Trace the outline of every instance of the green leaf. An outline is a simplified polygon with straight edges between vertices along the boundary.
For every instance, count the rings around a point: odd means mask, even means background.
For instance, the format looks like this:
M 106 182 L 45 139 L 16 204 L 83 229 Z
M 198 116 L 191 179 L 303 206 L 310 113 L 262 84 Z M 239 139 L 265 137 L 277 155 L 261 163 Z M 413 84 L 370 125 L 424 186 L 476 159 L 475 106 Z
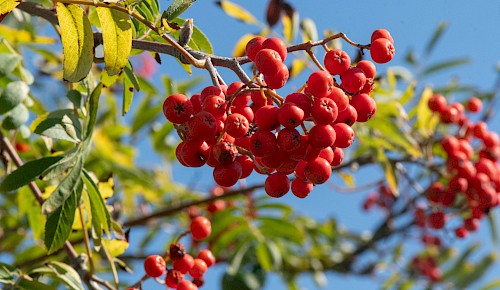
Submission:
M 129 110 L 131 106 L 133 98 L 134 90 L 134 85 L 132 81 L 128 78 L 126 76 L 123 80 L 123 91 L 122 112 L 122 116 L 124 116 Z
M 457 274 L 461 272 L 460 270 L 464 265 L 469 257 L 473 253 L 478 249 L 480 245 L 476 243 L 470 245 L 467 249 L 463 251 L 459 258 L 457 259 L 452 267 L 443 274 L 443 278 L 446 282 L 452 278 L 457 277 Z
M 415 112 L 417 117 L 417 120 L 415 124 L 415 128 L 419 131 L 419 133 L 427 137 L 432 135 L 438 123 L 439 119 L 433 112 L 429 109 L 428 104 L 429 99 L 431 98 L 433 94 L 432 89 L 428 88 L 425 88 L 421 96 Z
M 440 39 L 447 27 L 447 23 L 445 22 L 441 22 L 435 31 L 432 37 L 427 45 L 425 49 L 425 54 L 430 54 L 437 43 L 439 39 Z
M 111 225 L 110 220 L 110 216 L 103 199 L 96 184 L 93 181 L 87 172 L 84 170 L 82 175 L 82 179 L 85 185 L 90 202 L 91 206 L 91 210 L 92 220 L 93 229 L 99 239 L 102 238 L 102 230 L 104 230 L 109 237 L 110 233 Z M 96 242 L 94 239 L 94 243 Z
M 422 75 L 427 76 L 434 73 L 451 68 L 463 65 L 468 63 L 471 61 L 467 58 L 458 58 L 456 59 L 440 62 L 427 68 L 423 71 Z
M 42 235 L 45 222 L 45 218 L 41 210 L 41 206 L 35 198 L 31 190 L 27 187 L 23 187 L 19 189 L 17 194 L 19 213 L 21 216 L 25 214 L 27 215 L 29 224 L 31 229 L 33 233 L 33 239 L 38 240 Z
M 150 103 L 153 97 L 154 96 L 149 96 L 144 99 L 137 109 L 137 112 L 131 126 L 131 135 L 136 133 L 147 124 L 150 124 L 152 120 L 156 119 L 162 111 L 162 104 L 152 106 Z
M 49 261 L 44 266 L 34 269 L 30 273 L 34 273 L 45 276 L 49 276 L 61 281 L 68 286 L 68 289 L 79 290 L 84 290 L 82 281 L 77 271 L 70 266 L 64 263 L 56 261 Z
M 65 204 L 65 202 L 69 197 L 73 196 L 76 186 L 81 183 L 80 176 L 83 166 L 83 161 L 80 156 L 76 161 L 76 163 L 66 177 L 62 180 L 54 191 L 44 203 L 41 210 L 45 213 L 51 213 L 58 209 Z
M 45 235 L 44 242 L 49 254 L 53 253 L 62 248 L 69 236 L 74 220 L 78 201 L 82 188 L 82 182 L 78 178 L 78 184 L 74 184 L 68 197 L 64 199 L 60 207 L 57 208 L 52 214 L 48 215 L 47 221 L 45 227 Z M 55 191 L 51 196 L 54 195 Z
M 318 40 L 318 34 L 316 25 L 314 21 L 308 18 L 304 18 L 306 19 L 301 20 L 300 26 L 302 37 L 302 42 L 304 42 L 313 41 L 313 42 Z
M 256 248 L 256 256 L 260 264 L 264 270 L 269 271 L 276 270 L 281 266 L 282 258 L 281 253 L 275 243 L 270 240 L 265 240 L 260 242 L 259 242 Z
M 174 0 L 173 2 L 167 9 L 161 19 L 165 18 L 169 21 L 171 21 L 177 17 L 190 7 L 196 0 Z
M 240 6 L 226 0 L 222 1 L 217 1 L 216 4 L 220 6 L 226 14 L 237 19 L 238 20 L 249 23 L 257 23 L 257 21 L 255 17 L 249 12 Z
M 15 274 L 16 276 L 20 275 L 20 271 L 13 267 L 13 266 L 3 263 L 0 262 L 0 283 L 9 284 L 13 285 L 14 283 L 15 285 Z
M 490 211 L 488 214 L 488 222 L 492 239 L 492 240 L 494 244 L 498 244 L 499 239 L 498 234 L 498 227 L 497 225 L 495 216 L 494 211 Z
M 102 88 L 104 84 L 100 83 L 96 86 L 96 87 L 91 94 L 89 98 L 89 121 L 87 125 L 85 139 L 87 142 L 91 139 L 97 119 L 98 106 Z
M 26 163 L 5 177 L 5 178 L 0 185 L 0 192 L 5 192 L 12 191 L 21 187 L 36 179 L 41 175 L 44 170 L 45 170 L 63 158 L 60 156 L 55 156 L 53 157 L 47 157 L 31 161 Z
M 79 147 L 75 147 L 58 156 L 62 158 L 55 163 L 49 166 L 41 175 L 43 178 L 43 180 L 49 180 L 59 176 L 65 172 L 68 169 L 75 164 L 75 159 L 80 152 Z
M 40 290 L 56 290 L 57 288 L 42 283 L 36 280 L 29 280 L 20 278 L 18 282 L 17 281 L 17 285 L 20 289 L 33 290 L 33 289 Z
M 103 7 L 96 7 L 96 9 L 100 22 L 102 30 L 104 55 L 105 67 L 109 75 L 112 76 L 121 72 L 123 68 L 127 65 L 132 46 L 132 27 L 130 17 L 127 13 Z
M 138 91 L 140 90 L 140 86 L 137 78 L 133 72 L 132 67 L 130 63 L 128 63 L 124 68 L 125 73 L 125 77 L 133 84 L 135 90 Z
M 0 15 L 2 14 L 6 14 L 13 10 L 20 2 L 19 2 L 15 0 L 0 0 Z
M 500 280 L 497 280 L 493 281 L 489 283 L 478 290 L 491 290 L 500 289 Z
M 73 109 L 63 109 L 44 114 L 40 116 L 34 121 L 30 127 L 33 132 L 37 134 L 52 138 L 70 141 L 71 142 L 77 143 L 81 141 L 82 129 L 79 119 L 74 114 Z
M 22 57 L 18 55 L 10 53 L 0 53 L 0 74 L 7 75 L 11 73 L 20 63 L 22 59 Z M 18 4 L 20 2 L 14 1 Z
M 205 34 L 196 26 L 193 27 L 193 32 L 191 38 L 190 43 L 193 42 L 197 45 L 200 50 L 208 54 L 213 54 L 213 48 L 209 40 Z
M 82 96 L 80 92 L 76 90 L 69 90 L 66 96 L 71 103 L 77 108 L 81 108 L 83 104 L 82 101 L 83 100 Z
M 20 104 L 25 100 L 28 95 L 29 91 L 29 87 L 24 82 L 20 81 L 15 81 L 7 84 L 5 89 L 0 96 L 0 114 L 4 114 Z
M 260 216 L 256 218 L 260 222 L 259 229 L 262 233 L 262 234 L 268 238 L 276 239 L 277 238 L 283 239 L 300 245 L 304 240 L 304 233 L 297 226 L 297 225 L 289 221 L 278 218 Z
M 488 268 L 495 262 L 496 258 L 496 253 L 491 253 L 484 256 L 473 268 L 472 272 L 468 273 L 469 274 L 459 276 L 454 286 L 458 289 L 464 289 L 468 288 L 468 286 L 477 281 L 483 277 L 487 271 Z
M 79 5 L 73 4 L 67 5 L 57 2 L 56 6 L 58 19 L 61 31 L 61 37 L 64 57 L 63 64 L 64 79 L 70 82 L 77 82 L 85 78 L 90 71 L 93 61 L 93 50 L 94 42 L 92 28 L 84 10 Z

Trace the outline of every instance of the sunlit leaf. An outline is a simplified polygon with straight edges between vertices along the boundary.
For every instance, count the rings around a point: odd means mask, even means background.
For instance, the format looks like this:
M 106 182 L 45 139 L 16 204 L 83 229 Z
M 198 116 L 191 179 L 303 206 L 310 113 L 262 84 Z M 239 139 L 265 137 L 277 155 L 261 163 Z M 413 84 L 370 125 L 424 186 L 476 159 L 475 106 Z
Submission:
M 428 76 L 434 73 L 435 73 L 452 68 L 466 64 L 470 62 L 471 61 L 467 58 L 460 58 L 456 59 L 440 62 L 431 66 L 426 68 L 422 73 L 424 76 Z
M 38 178 L 42 173 L 45 170 L 50 166 L 62 159 L 62 156 L 55 156 L 53 157 L 47 157 L 31 161 L 26 163 L 22 166 L 5 177 L 0 185 L 0 192 L 5 192 L 14 190 L 21 187 Z
M 419 133 L 425 136 L 429 136 L 433 134 L 438 121 L 439 121 L 438 117 L 434 115 L 432 111 L 428 107 L 428 100 L 432 97 L 433 93 L 430 88 L 425 88 L 421 96 L 420 100 L 416 108 L 416 114 L 417 120 L 415 126 Z
M 249 23 L 256 23 L 257 21 L 255 17 L 249 12 L 240 6 L 232 2 L 225 0 L 223 1 L 217 1 L 216 4 L 218 4 L 224 11 L 224 12 L 230 16 L 235 18 L 241 21 Z
M 35 269 L 30 272 L 32 274 L 36 273 L 36 274 L 49 276 L 58 280 L 64 283 L 68 286 L 68 289 L 77 290 L 84 290 L 82 281 L 77 271 L 73 268 L 67 264 L 56 261 L 50 261 L 43 266 Z
M 237 41 L 235 46 L 233 50 L 233 57 L 240 57 L 245 56 L 245 52 L 247 43 L 253 38 L 257 36 L 253 34 L 245 34 Z
M 76 116 L 74 115 L 74 111 L 71 109 L 63 109 L 50 112 L 40 116 L 35 120 L 33 122 L 30 128 L 34 133 L 48 137 L 57 139 L 66 140 L 72 142 L 81 142 L 82 130 L 80 122 Z
M 307 66 L 308 62 L 305 60 L 300 58 L 297 58 L 293 59 L 290 71 L 290 77 L 295 77 L 301 73 Z
M 162 17 L 162 18 L 166 18 L 168 21 L 172 21 L 173 19 L 177 17 L 190 7 L 196 0 L 174 0 L 173 2 L 167 9 Z
M 303 42 L 313 41 L 317 41 L 318 39 L 318 35 L 317 28 L 315 23 L 312 19 L 306 18 L 302 19 L 300 24 L 302 39 Z
M 4 14 L 8 13 L 14 9 L 20 2 L 19 2 L 15 0 L 0 0 L 0 14 Z
M 93 50 L 94 42 L 92 28 L 84 10 L 78 5 L 74 4 L 66 5 L 57 1 L 56 7 L 58 19 L 60 26 L 64 59 L 63 63 L 64 79 L 70 82 L 78 82 L 87 76 L 92 66 L 93 60 Z
M 400 195 L 399 194 L 398 182 L 396 172 L 394 167 L 388 159 L 383 149 L 378 147 L 377 152 L 377 161 L 378 159 L 380 165 L 384 171 L 386 179 L 386 181 L 392 193 L 396 196 Z
M 105 246 L 107 250 L 112 257 L 116 257 L 124 253 L 127 248 L 128 248 L 129 244 L 127 241 L 114 239 L 113 240 L 103 239 L 102 242 Z
M 104 59 L 107 71 L 110 76 L 118 74 L 128 63 L 128 58 L 129 58 L 132 45 L 132 29 L 130 17 L 127 13 L 103 7 L 95 7 L 101 24 L 103 41 Z

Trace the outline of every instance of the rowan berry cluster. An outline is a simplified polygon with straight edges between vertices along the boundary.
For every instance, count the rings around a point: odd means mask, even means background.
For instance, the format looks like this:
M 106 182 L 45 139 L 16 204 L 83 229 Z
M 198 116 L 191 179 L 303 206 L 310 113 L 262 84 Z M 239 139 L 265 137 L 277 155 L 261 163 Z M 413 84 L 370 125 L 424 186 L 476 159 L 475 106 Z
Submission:
M 367 122 L 376 111 L 376 102 L 368 95 L 372 90 L 376 69 L 373 62 L 364 60 L 352 65 L 349 55 L 344 51 L 336 49 L 327 51 L 324 58 L 325 70 L 314 71 L 300 90 L 289 94 L 283 98 L 275 90 L 283 87 L 289 79 L 289 69 L 284 63 L 288 53 L 285 44 L 278 38 L 255 37 L 247 43 L 246 54 L 255 66 L 255 74 L 250 83 L 234 82 L 228 86 L 209 86 L 190 98 L 180 94 L 173 94 L 164 101 L 163 110 L 167 119 L 176 125 L 177 131 L 182 140 L 176 149 L 176 157 L 183 166 L 198 167 L 206 165 L 213 167 L 213 178 L 218 185 L 226 187 L 232 186 L 255 171 L 268 176 L 265 182 L 265 191 L 271 197 L 281 197 L 291 190 L 296 197 L 305 198 L 312 190 L 314 185 L 321 184 L 329 179 L 333 166 L 338 166 L 342 161 L 344 154 L 343 150 L 353 143 L 355 134 L 351 126 L 356 122 Z M 384 63 L 392 59 L 394 52 L 393 39 L 385 29 L 379 29 L 372 33 L 370 53 L 375 62 Z M 297 177 L 292 182 L 288 176 L 293 174 Z
M 183 244 L 177 242 L 170 245 L 168 254 L 165 258 L 160 255 L 151 255 L 146 258 L 144 262 L 144 267 L 147 277 L 158 278 L 166 273 L 164 282 L 168 289 L 171 288 L 181 290 L 196 290 L 203 285 L 204 281 L 203 277 L 208 268 L 215 264 L 216 260 L 210 249 L 205 249 L 199 252 L 195 258 L 189 254 Z M 189 233 L 195 241 L 200 241 L 210 236 L 212 229 L 210 221 L 206 218 L 202 216 L 197 216 L 191 220 L 190 229 Z M 167 261 L 171 262 L 172 269 L 167 268 Z M 192 280 L 185 279 L 186 274 L 190 275 Z M 137 288 L 128 288 L 132 290 Z
M 423 257 L 419 256 L 415 256 L 411 262 L 412 269 L 417 273 L 426 277 L 430 280 L 436 282 L 442 280 L 442 273 L 438 266 L 438 264 L 435 258 L 431 256 L 427 256 Z

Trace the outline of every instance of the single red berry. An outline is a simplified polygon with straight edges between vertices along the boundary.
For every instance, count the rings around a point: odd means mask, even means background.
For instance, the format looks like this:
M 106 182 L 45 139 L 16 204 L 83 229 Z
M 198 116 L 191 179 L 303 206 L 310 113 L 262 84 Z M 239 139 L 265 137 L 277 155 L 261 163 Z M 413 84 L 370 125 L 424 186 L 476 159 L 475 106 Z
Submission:
M 202 216 L 199 216 L 194 219 L 191 222 L 190 226 L 190 230 L 192 235 L 195 240 L 200 240 L 204 239 L 210 235 L 212 230 L 212 227 L 210 221 L 206 218 Z
M 346 148 L 350 146 L 351 146 L 354 141 L 354 138 L 355 134 L 353 129 L 348 125 L 344 123 L 333 124 L 333 130 L 334 128 L 336 134 L 336 138 L 334 143 L 333 146 L 340 148 Z
M 215 86 L 211 85 L 213 86 L 208 86 L 204 88 L 201 92 L 201 98 L 202 104 L 206 97 L 214 95 L 225 98 L 224 97 L 225 95 L 223 90 L 223 86 L 219 87 Z
M 302 159 L 307 162 L 311 161 L 315 159 L 319 156 L 320 153 L 323 148 L 319 148 L 309 145 L 307 149 L 307 151 L 305 157 Z
M 427 221 L 429 226 L 434 229 L 440 229 L 444 227 L 446 221 L 446 217 L 444 213 L 442 212 L 432 212 L 428 217 L 428 221 Z
M 30 145 L 27 143 L 22 143 L 19 142 L 15 143 L 15 145 L 16 151 L 21 152 L 19 153 L 26 152 L 30 151 Z
M 392 43 L 394 43 L 393 39 L 388 30 L 384 29 L 378 29 L 374 31 L 373 32 L 371 36 L 371 42 L 373 43 L 376 39 L 383 38 L 387 39 Z
M 184 276 L 180 271 L 176 270 L 168 270 L 167 273 L 165 280 L 165 284 L 168 286 L 166 287 L 175 288 L 173 289 L 177 288 L 178 284 L 182 281 L 184 280 Z
M 321 184 L 325 182 L 330 178 L 332 170 L 330 165 L 324 158 L 318 157 L 315 159 L 307 163 L 304 169 L 304 176 L 306 180 L 314 184 Z
M 313 183 L 303 180 L 300 178 L 295 178 L 291 183 L 291 188 L 292 192 L 296 197 L 303 198 L 307 197 L 309 194 L 313 189 Z
M 272 75 L 264 75 L 264 80 L 267 86 L 272 89 L 279 89 L 283 87 L 285 85 L 289 78 L 289 71 L 288 67 L 284 64 L 282 64 L 280 69 L 276 74 Z
M 252 102 L 252 107 L 255 112 L 257 110 L 263 106 L 268 105 L 272 105 L 272 100 L 270 100 L 267 96 L 263 95 L 260 91 L 254 91 L 250 93 Z
M 389 62 L 394 56 L 395 52 L 395 49 L 393 43 L 389 40 L 385 38 L 379 38 L 377 39 L 371 43 L 370 48 L 370 54 L 372 58 L 372 60 L 376 62 L 377 63 L 381 64 Z
M 323 71 L 316 71 L 311 74 L 308 79 L 307 83 L 307 87 L 310 93 L 317 98 L 321 98 L 326 97 L 330 94 L 332 89 L 334 86 L 333 78 L 330 73 Z
M 246 54 L 251 61 L 255 62 L 255 58 L 257 53 L 261 50 L 263 42 L 267 39 L 265 37 L 257 36 L 256 36 L 249 41 L 246 46 Z
M 282 165 L 275 169 L 279 172 L 289 175 L 287 174 L 292 174 L 295 170 L 296 167 L 298 163 L 298 161 L 291 159 L 289 155 L 288 157 L 288 154 L 285 154 L 285 158 L 286 157 Z
M 180 161 L 182 160 L 181 164 L 185 165 L 187 167 L 200 167 L 204 165 L 209 157 L 210 152 L 211 148 L 205 141 L 199 140 L 190 140 L 188 141 L 184 141 L 179 144 L 180 150 L 177 156 Z
M 166 264 L 164 258 L 159 255 L 150 255 L 145 259 L 144 264 L 144 268 L 147 275 L 154 278 L 158 277 L 164 274 L 166 269 Z
M 345 71 L 341 76 L 342 84 L 341 82 L 341 87 L 346 91 L 353 94 L 358 92 L 363 88 L 366 83 L 366 77 L 362 69 L 356 67 L 352 67 Z
M 374 63 L 368 60 L 362 60 L 356 64 L 356 67 L 361 69 L 365 75 L 367 79 L 372 79 L 375 77 L 376 73 L 376 67 Z
M 283 128 L 278 132 L 277 137 L 277 144 L 280 149 L 286 152 L 290 152 L 296 149 L 300 146 L 301 142 L 301 135 L 296 129 L 292 128 Z
M 247 119 L 247 118 L 242 115 L 237 113 L 232 113 L 234 114 L 229 115 L 226 120 L 224 126 L 226 133 L 234 137 L 235 138 L 237 138 L 245 136 L 248 131 L 249 127 L 249 123 Z
M 460 117 L 459 112 L 455 107 L 449 106 L 448 106 L 441 112 L 440 113 L 440 119 L 442 123 L 448 124 L 452 123 L 456 123 L 459 121 Z
M 202 106 L 202 110 L 208 112 L 213 115 L 216 119 L 219 119 L 223 117 L 226 112 L 226 102 L 224 97 L 213 95 L 211 95 L 206 97 L 203 101 Z
M 334 155 L 334 150 L 331 148 L 333 147 L 328 147 L 321 149 L 317 157 L 320 157 L 325 159 L 329 163 L 331 163 L 333 161 Z
M 467 104 L 467 109 L 471 112 L 475 113 L 480 111 L 481 110 L 483 105 L 481 100 L 479 98 L 475 97 L 472 97 L 468 99 Z
M 339 113 L 335 122 L 336 123 L 344 123 L 350 126 L 351 126 L 356 122 L 358 117 L 357 112 L 357 111 L 353 106 L 349 104 L 347 108 L 343 111 L 339 111 Z
M 216 119 L 210 112 L 201 111 L 191 118 L 187 123 L 188 127 L 189 134 L 193 137 L 197 139 L 203 139 L 208 138 L 214 136 L 217 130 L 217 124 Z
M 236 148 L 233 143 L 226 141 L 221 141 L 213 146 L 212 149 L 213 157 L 217 160 L 219 164 L 229 164 L 234 162 L 238 154 L 238 150 Z
M 198 287 L 192 282 L 188 280 L 184 280 L 180 282 L 177 287 L 177 290 L 198 290 Z
M 344 153 L 342 149 L 340 148 L 335 148 L 334 153 L 334 157 L 331 163 L 329 164 L 332 166 L 337 166 L 341 164 L 343 160 L 344 156 Z
M 476 231 L 479 227 L 480 223 L 479 224 L 479 219 L 471 217 L 464 220 L 464 225 L 465 229 L 472 232 Z
M 196 93 L 198 94 L 193 94 L 190 99 L 190 101 L 192 105 L 193 109 L 193 113 L 192 114 L 194 115 L 198 113 L 202 110 L 201 103 L 202 105 L 202 101 L 201 99 L 202 97 L 200 93 Z
M 447 103 L 446 99 L 443 95 L 439 94 L 434 94 L 429 100 L 428 102 L 428 106 L 431 111 L 440 113 L 446 109 Z
M 323 125 L 317 124 L 310 129 L 309 134 L 308 141 L 311 146 L 319 149 L 328 147 L 333 145 L 335 141 L 336 137 L 335 131 L 331 125 Z
M 195 279 L 202 278 L 205 273 L 206 272 L 208 267 L 204 260 L 200 259 L 196 258 L 198 259 L 194 259 L 194 263 L 193 267 L 189 270 L 189 274 Z
M 460 227 L 455 229 L 455 235 L 459 238 L 461 239 L 466 237 L 468 234 L 468 232 L 466 228 L 464 227 Z
M 178 271 L 183 274 L 185 274 L 193 267 L 194 263 L 194 259 L 191 255 L 187 254 L 186 254 L 181 258 L 173 261 L 173 269 Z
M 280 124 L 287 128 L 294 128 L 298 126 L 303 122 L 304 118 L 304 111 L 299 107 L 293 103 L 285 103 L 279 108 L 278 113 L 278 120 Z
M 212 252 L 208 249 L 203 249 L 205 250 L 200 251 L 197 256 L 197 259 L 199 259 L 203 260 L 206 264 L 207 267 L 210 267 L 216 263 L 216 259 Z
M 258 126 L 259 130 L 271 131 L 279 127 L 279 123 L 278 116 L 279 108 L 271 105 L 267 105 L 260 108 L 256 111 L 254 121 L 255 119 L 255 124 Z
M 354 107 L 357 113 L 357 117 L 356 121 L 359 122 L 365 122 L 371 119 L 371 117 L 375 114 L 376 110 L 376 103 L 373 98 L 366 94 L 360 94 L 353 96 L 353 97 L 350 103 L 352 107 Z
M 252 110 L 249 106 L 243 105 L 245 106 L 232 106 L 231 108 L 231 112 L 234 114 L 240 114 L 246 118 L 249 124 L 253 122 L 255 116 L 253 111 Z
M 338 109 L 336 103 L 331 98 L 326 97 L 322 98 L 316 99 L 311 110 L 311 114 L 314 119 L 315 123 L 324 125 L 332 123 L 337 119 L 338 113 Z
M 274 75 L 278 73 L 282 67 L 283 62 L 278 52 L 270 49 L 261 49 L 257 54 L 255 58 L 255 64 L 258 71 L 265 75 Z
M 166 118 L 171 122 L 177 124 L 182 124 L 188 121 L 191 116 L 193 112 L 193 106 L 190 101 L 185 95 L 181 94 L 173 94 L 166 98 L 163 104 L 163 112 Z
M 308 135 L 301 135 L 300 138 L 300 143 L 297 148 L 289 152 L 288 152 L 290 160 L 291 159 L 297 161 L 304 159 L 307 153 L 308 147 L 309 147 L 308 140 Z
M 280 38 L 270 37 L 272 38 L 267 38 L 262 44 L 262 49 L 271 49 L 275 51 L 279 54 L 282 61 L 284 62 L 286 58 L 287 54 L 287 48 L 284 42 Z
M 259 130 L 252 135 L 250 141 L 250 151 L 257 157 L 264 157 L 269 156 L 276 152 L 278 148 L 277 143 L 276 136 L 269 131 Z
M 284 196 L 290 189 L 290 181 L 286 174 L 278 172 L 271 174 L 266 178 L 265 185 L 265 190 L 268 195 L 276 198 Z
M 325 68 L 333 75 L 339 75 L 343 73 L 350 67 L 351 61 L 351 60 L 349 56 L 345 51 L 338 49 L 335 49 L 328 51 L 325 56 L 324 61 Z
M 221 186 L 230 187 L 236 184 L 242 175 L 242 165 L 238 162 L 233 162 L 228 164 L 215 166 L 213 172 L 213 176 L 214 180 L 217 184 Z

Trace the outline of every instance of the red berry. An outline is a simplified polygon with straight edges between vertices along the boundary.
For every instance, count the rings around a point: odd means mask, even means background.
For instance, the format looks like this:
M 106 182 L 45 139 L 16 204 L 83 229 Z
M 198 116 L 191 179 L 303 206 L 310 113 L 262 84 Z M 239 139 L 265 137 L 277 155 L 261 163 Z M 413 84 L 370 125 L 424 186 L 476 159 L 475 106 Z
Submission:
M 375 114 L 376 110 L 376 103 L 373 98 L 366 94 L 360 94 L 353 96 L 353 97 L 350 103 L 352 107 L 354 107 L 357 113 L 357 117 L 356 121 L 359 122 L 365 122 L 371 119 L 371 117 Z
M 329 124 L 333 122 L 337 119 L 338 113 L 338 109 L 336 103 L 331 98 L 325 97 L 327 98 L 320 98 L 315 101 L 311 110 L 311 114 L 314 119 L 315 123 L 324 125 Z
M 280 149 L 286 152 L 290 152 L 296 149 L 300 146 L 301 142 L 301 135 L 296 129 L 292 128 L 283 128 L 278 132 L 277 137 L 277 144 Z
M 287 128 L 294 128 L 301 124 L 303 122 L 304 118 L 304 111 L 299 107 L 293 103 L 285 103 L 279 108 L 278 113 L 278 120 L 280 124 Z
M 191 136 L 197 139 L 203 139 L 208 138 L 214 136 L 217 130 L 217 125 L 216 118 L 211 114 L 202 110 L 189 120 L 187 124 L 189 133 Z
M 195 240 L 201 240 L 206 238 L 210 235 L 212 231 L 212 227 L 210 221 L 206 218 L 202 216 L 199 216 L 192 220 L 190 226 L 190 230 L 192 235 Z
M 249 123 L 247 119 L 242 115 L 237 113 L 233 113 L 227 117 L 224 127 L 226 131 L 226 133 L 234 137 L 235 138 L 237 138 L 245 136 L 248 131 L 249 127 Z
M 392 43 L 394 43 L 393 39 L 388 30 L 384 29 L 378 29 L 374 31 L 373 32 L 371 36 L 371 42 L 373 43 L 376 39 L 383 38 L 387 39 Z
M 291 93 L 286 97 L 285 102 L 286 103 L 294 103 L 304 111 L 304 118 L 306 118 L 310 116 L 312 105 L 313 104 L 310 97 L 305 94 L 301 93 Z
M 271 105 L 267 105 L 269 106 L 264 106 L 258 109 L 255 114 L 255 123 L 259 128 L 259 130 L 271 131 L 279 127 L 279 123 L 278 116 L 279 108 Z
M 174 289 L 177 288 L 178 284 L 182 281 L 184 280 L 184 276 L 180 271 L 176 270 L 168 270 L 167 273 L 165 280 L 165 284 L 169 287 Z
M 348 105 L 347 109 L 343 110 L 344 111 L 339 111 L 339 113 L 335 122 L 336 123 L 344 123 L 350 126 L 351 126 L 356 122 L 358 117 L 357 112 L 357 111 L 352 105 Z
M 284 62 L 286 58 L 287 54 L 287 48 L 284 42 L 279 38 L 272 37 L 267 39 L 262 43 L 262 49 L 271 49 L 275 51 L 279 54 L 282 61 Z
M 434 94 L 429 100 L 428 102 L 428 106 L 431 111 L 440 113 L 446 109 L 447 103 L 446 99 L 443 95 L 439 94 Z
M 242 165 L 238 162 L 233 162 L 228 164 L 215 166 L 213 172 L 213 176 L 214 180 L 218 185 L 226 187 L 230 187 L 236 184 L 239 179 L 241 178 L 242 174 Z
M 346 91 L 349 93 L 353 93 L 353 94 L 358 92 L 363 88 L 366 83 L 366 77 L 364 73 L 360 68 L 355 67 L 351 68 L 350 68 L 344 72 L 341 76 L 342 84 L 341 82 L 341 87 Z
M 349 104 L 349 98 L 344 92 L 341 88 L 333 87 L 330 94 L 326 97 L 332 99 L 336 104 L 339 112 L 343 111 L 347 109 Z
M 267 39 L 264 37 L 258 36 L 256 37 L 255 37 L 248 42 L 246 46 L 246 54 L 250 60 L 255 61 L 256 54 L 261 50 L 263 42 Z
M 328 147 L 333 145 L 335 141 L 336 137 L 335 131 L 331 125 L 322 125 L 318 124 L 310 128 L 308 141 L 311 146 L 319 149 Z
M 374 63 L 368 60 L 361 60 L 360 62 L 356 64 L 356 67 L 361 69 L 364 73 L 367 79 L 372 79 L 375 77 L 376 73 L 376 68 Z
M 177 287 L 177 290 L 198 290 L 198 287 L 192 282 L 188 280 L 184 280 L 180 282 Z
M 207 267 L 210 267 L 216 263 L 216 259 L 212 252 L 208 249 L 204 249 L 198 253 L 197 259 L 201 259 L 202 260 L 206 263 Z
M 305 181 L 300 178 L 295 178 L 291 183 L 291 188 L 292 192 L 295 196 L 300 198 L 304 198 L 309 195 L 310 191 L 311 193 L 313 189 L 313 183 L 306 181 Z
M 193 112 L 193 106 L 190 101 L 185 95 L 181 94 L 173 94 L 166 99 L 163 104 L 163 112 L 166 118 L 171 122 L 177 124 L 182 124 L 188 121 L 190 117 Z
M 208 86 L 204 88 L 201 92 L 201 98 L 202 104 L 206 98 L 213 95 L 218 96 L 224 98 L 224 94 L 225 95 L 222 89 L 222 86 L 220 87 L 215 86 L 211 85 L 213 86 Z
M 333 146 L 340 148 L 346 148 L 350 146 L 351 146 L 354 141 L 354 138 L 355 134 L 353 129 L 348 125 L 344 123 L 340 123 L 333 125 L 333 129 L 334 129 L 336 134 L 336 138 L 334 143 Z
M 428 217 L 428 224 L 431 228 L 436 229 L 440 229 L 444 227 L 446 221 L 446 217 L 444 213 L 442 212 L 432 212 Z
M 321 184 L 325 182 L 330 178 L 332 170 L 330 165 L 324 158 L 319 157 L 307 163 L 304 169 L 304 176 L 306 180 L 314 184 Z
M 19 142 L 15 143 L 16 152 L 17 151 L 21 153 L 24 152 L 28 152 L 30 149 L 30 145 L 27 143 L 20 143 Z
M 465 238 L 468 234 L 468 232 L 466 228 L 464 227 L 460 227 L 456 229 L 455 230 L 455 235 L 459 238 Z
M 342 149 L 340 148 L 336 148 L 334 151 L 334 157 L 331 163 L 330 162 L 331 166 L 337 166 L 341 164 L 342 162 L 344 157 L 344 153 Z
M 203 101 L 202 106 L 202 110 L 208 112 L 213 115 L 216 119 L 219 119 L 223 117 L 226 113 L 226 102 L 224 97 L 213 95 L 211 95 L 206 97 Z
M 204 165 L 209 157 L 211 147 L 206 142 L 199 140 L 191 140 L 189 141 L 185 141 L 179 144 L 178 148 L 180 147 L 179 155 L 177 155 L 178 158 L 184 166 L 189 167 L 200 167 Z
M 242 173 L 240 177 L 240 179 L 242 179 L 248 177 L 253 171 L 253 162 L 251 158 L 245 155 L 241 155 L 237 156 L 235 161 L 239 163 L 241 163 L 240 164 L 242 168 Z
M 379 38 L 377 39 L 371 43 L 370 48 L 370 54 L 373 60 L 377 63 L 381 64 L 389 62 L 394 56 L 395 52 L 395 49 L 393 43 L 389 40 L 385 38 Z
M 264 157 L 269 156 L 276 152 L 278 148 L 276 138 L 274 134 L 268 131 L 263 130 L 259 130 L 252 135 L 250 141 L 250 151 L 257 157 Z
M 467 109 L 471 112 L 479 112 L 482 108 L 482 102 L 479 98 L 475 97 L 471 97 L 467 102 Z
M 265 190 L 268 195 L 276 198 L 284 196 L 290 189 L 290 181 L 286 174 L 278 172 L 271 174 L 266 178 L 265 185 Z
M 322 71 L 316 71 L 311 74 L 308 79 L 307 83 L 307 87 L 310 93 L 317 98 L 322 98 L 328 96 L 331 92 L 331 91 L 334 86 L 333 79 L 329 72 Z
M 471 217 L 464 220 L 464 225 L 465 229 L 472 232 L 477 230 L 479 228 L 480 222 L 479 224 L 479 219 Z
M 159 255 L 150 255 L 145 259 L 144 264 L 145 271 L 148 276 L 151 277 L 155 278 L 160 276 L 164 274 L 166 269 L 166 267 L 165 260 Z
M 207 270 L 208 267 L 204 260 L 200 259 L 196 258 L 198 259 L 194 259 L 194 264 L 193 266 L 189 271 L 190 276 L 196 279 L 203 277 L 203 276 Z
M 272 75 L 264 75 L 264 80 L 267 86 L 272 89 L 277 89 L 281 88 L 285 85 L 289 78 L 289 71 L 288 67 L 284 64 L 282 64 L 280 69 L 276 74 Z
M 257 54 L 255 58 L 255 64 L 258 71 L 265 75 L 275 75 L 279 72 L 282 67 L 282 61 L 279 53 L 273 50 L 269 49 L 261 49 Z
M 333 75 L 339 75 L 343 73 L 350 67 L 351 61 L 351 60 L 349 56 L 345 51 L 338 49 L 335 49 L 328 51 L 325 56 L 324 61 L 325 68 Z

